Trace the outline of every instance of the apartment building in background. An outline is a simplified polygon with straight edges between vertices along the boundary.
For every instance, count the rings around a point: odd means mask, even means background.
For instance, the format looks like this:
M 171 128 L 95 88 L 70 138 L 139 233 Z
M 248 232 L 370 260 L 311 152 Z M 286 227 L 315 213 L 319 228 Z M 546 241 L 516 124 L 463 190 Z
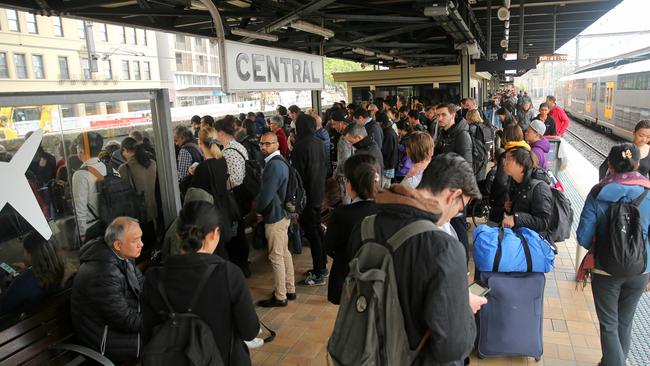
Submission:
M 216 42 L 203 38 L 172 34 L 137 28 L 53 16 L 47 17 L 10 9 L 0 9 L 0 87 L 4 91 L 22 92 L 108 90 L 166 88 L 170 90 L 170 102 L 172 106 L 178 107 L 222 103 L 224 96 L 221 91 L 218 51 Z M 81 117 L 99 114 L 123 113 L 149 109 L 148 102 L 107 101 L 100 103 L 89 103 L 82 105 L 61 105 L 61 117 Z M 89 54 L 86 40 L 88 33 L 92 34 L 94 51 Z M 93 66 L 93 60 L 96 64 L 96 71 Z

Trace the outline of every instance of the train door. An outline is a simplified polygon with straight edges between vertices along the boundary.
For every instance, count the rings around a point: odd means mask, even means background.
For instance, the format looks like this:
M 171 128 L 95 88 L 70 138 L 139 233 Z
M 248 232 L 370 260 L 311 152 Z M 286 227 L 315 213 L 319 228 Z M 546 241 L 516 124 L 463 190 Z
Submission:
M 593 83 L 587 83 L 586 85 L 587 93 L 585 101 L 585 113 L 590 113 L 591 111 L 591 102 L 593 90 Z
M 613 93 L 615 85 L 615 82 L 607 82 L 606 84 L 605 99 L 605 103 L 604 116 L 609 120 L 611 120 L 613 115 Z

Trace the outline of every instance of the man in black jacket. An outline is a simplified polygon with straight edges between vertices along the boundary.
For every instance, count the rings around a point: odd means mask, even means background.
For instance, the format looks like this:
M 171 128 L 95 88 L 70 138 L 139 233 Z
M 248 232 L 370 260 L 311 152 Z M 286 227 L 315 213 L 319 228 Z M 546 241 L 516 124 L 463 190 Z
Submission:
M 298 284 L 311 286 L 326 285 L 325 279 L 329 274 L 326 267 L 326 254 L 324 246 L 324 234 L 321 227 L 321 208 L 324 195 L 326 176 L 325 160 L 326 162 L 324 143 L 315 135 L 316 121 L 311 115 L 300 113 L 296 119 L 296 141 L 292 153 L 292 165 L 301 176 L 306 193 L 306 205 L 300 216 L 300 224 L 310 245 L 313 262 L 313 269 L 307 272 L 307 278 Z
M 383 141 L 383 133 L 380 125 L 374 120 L 370 117 L 367 111 L 359 107 L 353 114 L 353 120 L 358 124 L 365 127 L 367 134 L 373 138 L 380 150 L 381 150 Z
M 430 337 L 425 343 L 414 365 L 461 365 L 473 348 L 476 331 L 473 315 L 488 300 L 470 293 L 467 286 L 467 269 L 463 249 L 457 240 L 443 231 L 431 231 L 409 238 L 393 255 L 399 300 L 403 314 L 410 349 L 415 349 L 428 330 L 432 332 Z M 375 227 L 375 237 L 378 243 L 383 243 L 400 229 L 417 220 L 430 220 L 439 226 L 444 224 L 461 211 L 470 199 L 481 198 L 471 167 L 455 153 L 435 157 L 424 172 L 421 182 L 416 190 L 397 184 L 379 192 L 376 199 L 379 206 Z M 348 253 L 351 259 L 361 246 L 360 226 L 356 226 L 351 236 Z
M 376 142 L 372 137 L 368 135 L 366 130 L 363 126 L 356 124 L 350 124 L 344 132 L 346 140 L 353 146 L 354 151 L 354 155 L 361 154 L 368 154 L 374 157 L 374 158 L 377 163 L 377 172 L 383 172 L 384 166 L 382 153 Z
M 76 338 L 85 345 L 103 354 L 116 363 L 134 360 L 140 357 L 141 344 L 140 333 L 142 325 L 142 316 L 140 310 L 140 295 L 143 276 L 134 264 L 134 259 L 139 257 L 143 244 L 141 240 L 142 233 L 137 220 L 127 217 L 117 217 L 107 228 L 104 237 L 89 242 L 82 247 L 80 253 L 81 264 L 74 280 L 71 298 L 71 312 Z
M 437 121 L 440 129 L 438 141 L 436 141 L 436 147 L 435 151 L 436 155 L 454 152 L 463 157 L 472 167 L 472 142 L 467 121 L 464 118 L 456 122 L 457 107 L 452 104 L 441 104 L 436 107 L 436 112 L 438 117 Z
M 470 167 L 473 167 L 473 156 L 472 154 L 473 144 L 467 121 L 463 118 L 457 121 L 457 107 L 452 104 L 441 104 L 436 107 L 436 112 L 438 117 L 439 135 L 434 152 L 437 155 L 453 152 L 461 156 L 468 162 Z M 466 229 L 466 217 L 462 214 L 453 218 L 450 223 L 457 233 L 458 238 L 465 247 L 467 260 L 469 260 L 469 241 Z

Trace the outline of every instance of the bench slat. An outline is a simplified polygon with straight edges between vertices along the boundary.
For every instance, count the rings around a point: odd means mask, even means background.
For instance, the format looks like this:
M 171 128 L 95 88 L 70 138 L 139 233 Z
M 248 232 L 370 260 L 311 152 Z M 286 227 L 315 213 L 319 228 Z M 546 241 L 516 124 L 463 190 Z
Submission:
M 45 352 L 49 347 L 52 344 L 63 340 L 60 334 L 54 333 L 25 348 L 24 348 L 17 353 L 6 359 L 0 361 L 0 366 L 11 366 L 20 365 L 38 356 L 41 352 Z

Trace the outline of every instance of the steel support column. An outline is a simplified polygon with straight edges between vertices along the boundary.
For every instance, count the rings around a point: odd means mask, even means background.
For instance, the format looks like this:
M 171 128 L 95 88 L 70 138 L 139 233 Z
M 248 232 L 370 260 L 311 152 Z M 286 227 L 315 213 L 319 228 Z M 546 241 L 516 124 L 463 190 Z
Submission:
M 461 87 L 460 85 L 461 93 L 461 98 L 466 98 L 470 97 L 470 80 L 471 76 L 470 69 L 470 57 L 467 48 L 463 48 L 460 53 L 460 65 Z
M 525 24 L 524 7 L 524 0 L 520 0 L 520 13 L 519 20 L 520 24 L 519 25 L 519 42 L 518 55 L 518 59 L 523 59 L 524 51 L 524 28 Z
M 487 54 L 486 58 L 489 62 L 491 60 L 492 50 L 492 0 L 488 0 L 487 7 L 487 14 L 488 18 L 487 29 Z
M 228 92 L 228 88 L 226 74 L 227 72 L 225 56 L 225 33 L 223 23 L 218 9 L 212 0 L 199 0 L 208 10 L 213 21 L 218 45 L 218 53 L 220 76 L 222 90 L 226 93 Z
M 168 227 L 177 216 L 180 209 L 181 209 L 180 194 L 178 182 L 178 174 L 176 168 L 176 159 L 174 147 L 172 123 L 168 89 L 159 89 L 155 91 L 155 96 L 151 101 L 151 109 L 154 126 L 154 136 L 156 143 L 156 148 L 158 175 L 158 181 L 162 200 L 162 210 L 164 221 L 164 227 Z

